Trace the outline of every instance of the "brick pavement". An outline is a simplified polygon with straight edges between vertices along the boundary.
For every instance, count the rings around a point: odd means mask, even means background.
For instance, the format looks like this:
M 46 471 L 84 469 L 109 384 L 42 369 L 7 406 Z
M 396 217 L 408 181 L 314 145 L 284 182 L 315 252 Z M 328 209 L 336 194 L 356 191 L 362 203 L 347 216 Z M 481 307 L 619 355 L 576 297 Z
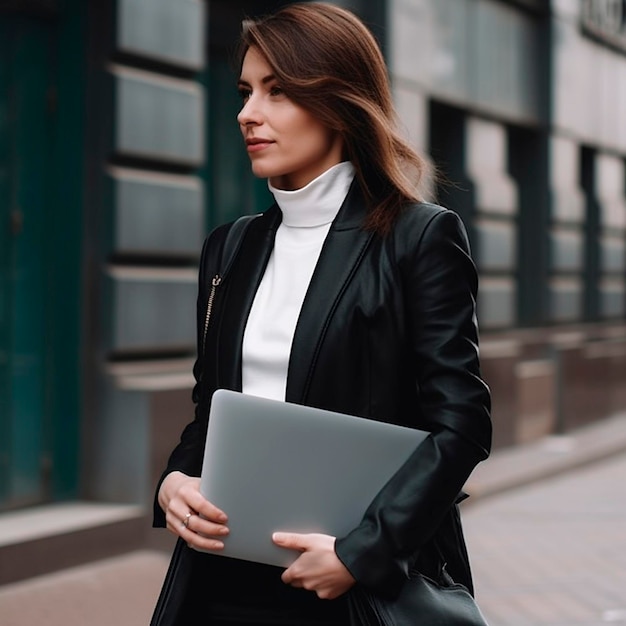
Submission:
M 492 626 L 604 626 L 626 622 L 626 452 L 545 481 L 479 501 L 464 508 L 463 519 L 475 577 L 478 602 Z

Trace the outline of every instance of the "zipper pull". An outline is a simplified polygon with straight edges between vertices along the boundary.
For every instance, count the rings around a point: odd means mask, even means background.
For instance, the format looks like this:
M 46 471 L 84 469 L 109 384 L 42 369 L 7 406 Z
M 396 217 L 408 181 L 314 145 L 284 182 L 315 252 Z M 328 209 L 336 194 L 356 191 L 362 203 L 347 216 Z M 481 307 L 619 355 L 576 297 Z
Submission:
M 220 285 L 222 281 L 222 277 L 217 273 L 213 278 L 211 282 L 211 289 L 208 297 L 203 336 L 203 341 L 202 345 L 204 353 L 208 328 L 214 300 L 216 289 Z

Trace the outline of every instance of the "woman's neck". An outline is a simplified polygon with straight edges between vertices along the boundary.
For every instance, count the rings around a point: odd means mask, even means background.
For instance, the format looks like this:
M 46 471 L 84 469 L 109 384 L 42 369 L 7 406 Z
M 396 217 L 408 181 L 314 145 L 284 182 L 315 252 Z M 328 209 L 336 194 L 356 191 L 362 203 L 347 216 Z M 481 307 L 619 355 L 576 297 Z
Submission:
M 302 188 L 291 191 L 275 188 L 268 179 L 268 186 L 281 210 L 283 215 L 283 224 L 290 227 L 313 227 L 328 224 L 333 221 L 346 195 L 354 177 L 355 169 L 351 162 L 345 161 L 331 167 Z

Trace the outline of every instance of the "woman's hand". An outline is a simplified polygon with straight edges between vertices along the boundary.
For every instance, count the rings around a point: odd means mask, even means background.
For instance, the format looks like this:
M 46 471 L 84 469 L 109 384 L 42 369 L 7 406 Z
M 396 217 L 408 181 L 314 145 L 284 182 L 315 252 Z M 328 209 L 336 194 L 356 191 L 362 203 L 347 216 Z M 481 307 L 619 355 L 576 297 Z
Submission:
M 303 552 L 296 560 L 282 575 L 282 581 L 293 586 L 313 591 L 322 599 L 333 599 L 345 593 L 355 584 L 355 580 L 348 570 L 339 559 L 334 551 L 335 537 L 322 534 L 302 534 L 277 532 L 273 534 L 273 542 L 280 547 L 298 550 Z
M 224 545 L 220 538 L 224 537 L 230 532 L 226 525 L 227 519 L 226 514 L 204 498 L 199 490 L 200 479 L 196 477 L 191 477 L 181 472 L 176 471 L 169 474 L 163 481 L 159 490 L 158 498 L 159 504 L 166 514 L 166 521 L 168 530 L 180 537 L 191 547 L 212 551 L 223 549 Z

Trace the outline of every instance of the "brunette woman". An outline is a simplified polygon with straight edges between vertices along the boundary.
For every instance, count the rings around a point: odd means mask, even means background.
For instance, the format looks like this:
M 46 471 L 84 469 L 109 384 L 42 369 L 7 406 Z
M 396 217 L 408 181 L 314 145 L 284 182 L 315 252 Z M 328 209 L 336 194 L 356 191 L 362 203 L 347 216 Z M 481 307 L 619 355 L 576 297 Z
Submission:
M 349 596 L 355 584 L 387 597 L 399 592 L 411 567 L 435 575 L 444 560 L 452 577 L 472 590 L 471 577 L 456 505 L 472 467 L 488 455 L 491 435 L 488 389 L 480 378 L 475 308 L 477 277 L 463 225 L 454 212 L 421 201 L 416 188 L 424 163 L 398 134 L 384 59 L 372 35 L 352 13 L 327 3 L 295 3 L 262 20 L 244 23 L 238 87 L 243 103 L 237 118 L 255 175 L 266 178 L 276 203 L 249 225 L 227 280 L 216 296 L 206 339 L 203 330 L 211 278 L 219 271 L 224 243 L 231 224 L 217 228 L 205 241 L 200 267 L 198 309 L 199 356 L 194 367 L 196 417 L 185 429 L 158 486 L 154 522 L 181 537 L 152 623 L 157 624 L 232 624 L 349 625 Z M 427 430 L 432 433 L 372 502 L 360 525 L 343 537 L 281 533 L 272 538 L 278 545 L 300 550 L 303 554 L 286 570 L 215 555 L 228 537 L 228 511 L 221 511 L 199 493 L 199 480 L 211 395 L 219 387 Z

